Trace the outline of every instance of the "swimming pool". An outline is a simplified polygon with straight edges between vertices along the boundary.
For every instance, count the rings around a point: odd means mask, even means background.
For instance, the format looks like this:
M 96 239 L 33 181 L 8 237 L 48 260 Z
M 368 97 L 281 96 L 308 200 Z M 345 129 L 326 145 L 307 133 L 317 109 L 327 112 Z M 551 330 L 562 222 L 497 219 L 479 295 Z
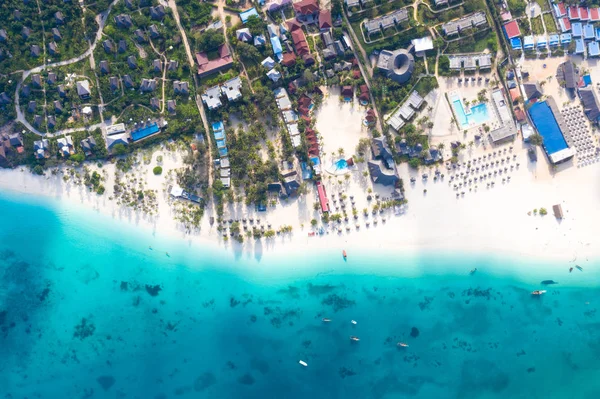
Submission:
M 334 163 L 334 166 L 336 170 L 340 170 L 347 169 L 348 165 L 347 166 L 347 161 L 344 159 L 340 159 Z
M 487 105 L 485 103 L 481 103 L 475 106 L 471 107 L 468 113 L 465 112 L 462 101 L 456 98 L 452 101 L 459 124 L 463 127 L 468 127 L 471 125 L 476 125 L 484 123 L 489 120 Z
M 131 136 L 133 141 L 137 141 L 156 133 L 160 130 L 158 127 L 157 123 L 154 123 L 150 125 L 131 132 Z
M 529 110 L 529 113 L 535 126 L 539 133 L 543 138 L 543 146 L 549 156 L 550 155 L 568 148 L 568 146 L 554 115 L 549 105 L 544 101 L 542 102 L 538 102 L 531 106 Z

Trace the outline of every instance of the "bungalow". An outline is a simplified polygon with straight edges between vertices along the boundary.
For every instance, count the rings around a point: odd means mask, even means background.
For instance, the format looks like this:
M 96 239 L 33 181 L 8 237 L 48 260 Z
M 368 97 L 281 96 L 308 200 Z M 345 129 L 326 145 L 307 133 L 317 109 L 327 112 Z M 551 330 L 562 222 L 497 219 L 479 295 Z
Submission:
M 126 52 L 127 50 L 127 44 L 126 40 L 122 39 L 118 41 L 118 50 L 117 50 L 119 54 L 122 54 Z
M 153 92 L 157 87 L 157 81 L 154 79 L 147 79 L 143 78 L 142 81 L 140 88 L 141 92 Z
M 108 39 L 103 42 L 103 47 L 106 53 L 111 53 L 114 51 L 114 47 L 113 42 L 109 39 Z
M 571 23 L 567 17 L 563 17 L 563 18 L 558 19 L 558 23 L 562 33 L 564 33 L 570 31 L 572 27 L 571 24 Z
M 150 7 L 150 15 L 151 19 L 158 20 L 162 20 L 166 14 L 165 9 L 163 5 L 160 4 L 154 7 Z
M 270 57 L 266 57 L 261 63 L 262 66 L 268 69 L 271 69 L 275 67 L 275 61 Z
M 106 74 L 110 73 L 110 68 L 109 64 L 107 60 L 102 60 L 101 62 L 100 60 L 99 66 L 101 74 Z
M 36 58 L 40 56 L 41 52 L 40 47 L 37 45 L 32 45 L 30 48 L 30 54 L 31 56 Z
M 335 51 L 330 48 L 326 48 L 322 50 L 323 56 L 323 57 L 325 60 L 329 60 L 334 58 L 337 56 Z
M 110 90 L 113 92 L 117 91 L 119 87 L 119 81 L 117 77 L 115 76 L 109 78 L 109 82 Z
M 365 105 L 367 105 L 369 102 L 370 96 L 369 98 L 369 93 L 368 86 L 366 85 L 361 85 L 359 88 L 360 92 L 359 99 L 360 104 Z
M 11 99 L 10 98 L 6 93 L 7 92 L 3 92 L 1 93 L 0 94 L 0 105 L 6 105 L 11 103 Z
M 268 78 L 275 82 L 279 81 L 279 78 L 280 80 L 282 76 L 280 72 L 273 68 L 274 69 L 269 70 L 266 74 Z
M 41 115 L 34 115 L 33 124 L 36 128 L 38 128 L 42 125 L 43 119 Z
M 42 84 L 41 81 L 41 77 L 39 74 L 35 74 L 33 75 L 32 76 L 32 85 L 36 88 L 41 88 Z
M 321 9 L 319 13 L 319 28 L 321 32 L 329 31 L 332 27 L 332 22 L 331 13 L 329 9 Z
M 521 36 L 521 34 L 520 29 L 516 20 L 514 20 L 505 24 L 504 23 L 503 29 L 508 40 Z
M 585 52 L 585 44 L 583 39 L 581 38 L 577 38 L 575 41 L 575 54 L 584 54 Z
M 7 33 L 5 29 L 0 29 L 0 42 L 6 42 L 8 38 L 7 35 Z
M 86 80 L 81 80 L 83 81 L 78 81 L 76 84 L 78 96 L 82 99 L 89 99 L 91 94 L 90 89 L 89 82 Z
M 423 105 L 424 101 L 423 97 L 419 95 L 418 91 L 413 91 L 407 100 L 405 104 L 409 104 L 410 106 L 416 110 L 419 110 L 422 105 Z
M 295 65 L 296 61 L 296 57 L 294 53 L 284 53 L 282 58 L 282 62 L 281 63 L 285 66 L 289 67 Z
M 134 84 L 133 80 L 130 75 L 124 75 L 123 78 L 123 82 L 125 86 L 125 87 L 130 89 L 135 87 Z
M 54 55 L 58 54 L 58 47 L 56 43 L 56 42 L 53 41 L 48 44 L 48 50 L 50 55 Z
M 53 39 L 59 41 L 62 39 L 62 36 L 58 28 L 52 28 L 52 31 Z
M 94 137 L 90 136 L 85 139 L 81 140 L 80 144 L 83 151 L 86 156 L 90 156 L 97 145 L 95 140 Z
M 56 11 L 58 12 L 55 12 L 54 16 L 56 23 L 60 25 L 64 24 L 65 21 L 63 13 L 60 11 Z
M 56 125 L 56 117 L 53 115 L 48 115 L 48 117 L 46 119 L 46 125 L 48 125 L 48 129 L 54 129 L 54 128 Z
M 24 85 L 21 90 L 21 95 L 24 97 L 28 97 L 31 93 L 31 87 L 28 85 Z
M 560 43 L 563 45 L 568 45 L 572 40 L 572 35 L 569 33 L 565 33 L 560 35 Z
M 307 116 L 309 115 L 311 110 L 312 110 L 312 99 L 305 94 L 303 94 L 298 100 L 298 112 L 302 115 Z
M 129 67 L 129 68 L 133 69 L 137 68 L 137 61 L 135 56 L 133 55 L 131 55 L 127 57 L 127 63 Z
M 244 23 L 245 24 L 248 20 L 249 18 L 253 16 L 259 18 L 261 18 L 260 17 L 256 9 L 254 8 L 250 8 L 250 9 L 240 12 L 240 18 L 243 24 Z
M 17 148 L 23 147 L 23 138 L 21 134 L 19 133 L 13 133 L 8 136 L 8 140 L 11 147 L 15 148 L 19 149 Z
M 34 140 L 33 146 L 35 157 L 38 159 L 48 158 L 50 156 L 49 151 L 50 147 L 48 139 L 43 139 L 35 141 Z
M 296 171 L 293 171 L 293 173 L 286 174 L 288 175 L 283 178 L 283 185 L 286 192 L 288 196 L 295 194 L 300 187 L 300 183 L 298 179 L 298 175 Z
M 591 86 L 584 88 L 580 88 L 578 92 L 584 107 L 584 113 L 592 123 L 598 123 L 600 120 L 600 103 L 594 88 Z
M 167 101 L 167 109 L 170 114 L 175 114 L 176 110 L 176 100 L 172 100 L 172 99 Z
M 30 113 L 34 113 L 36 109 L 37 105 L 36 101 L 32 100 L 28 103 L 27 111 Z
M 558 46 L 560 41 L 560 38 L 558 34 L 550 34 L 549 39 L 549 45 L 552 47 Z
M 209 60 L 208 56 L 206 52 L 202 52 L 196 53 L 196 58 L 198 65 L 198 73 L 199 77 L 207 76 L 211 74 L 230 67 L 233 63 L 233 59 L 228 48 L 227 44 L 223 44 L 218 47 L 217 51 L 218 57 L 215 59 Z
M 57 100 L 56 100 L 53 102 L 54 108 L 55 113 L 62 113 L 63 109 L 63 106 L 61 102 Z
M 160 102 L 158 98 L 154 97 L 150 100 L 150 107 L 154 110 L 156 111 L 157 110 L 160 108 Z
M 186 81 L 174 81 L 173 85 L 174 91 L 175 94 L 188 95 L 189 93 L 189 83 Z
M 575 22 L 577 23 L 572 23 L 572 33 L 573 37 L 577 38 L 578 37 L 582 37 L 583 32 L 583 28 L 581 23 L 579 22 Z
M 525 50 L 529 50 L 534 48 L 534 39 L 532 35 L 528 35 L 530 36 L 525 36 L 523 40 L 523 47 Z
M 160 32 L 159 32 L 157 27 L 154 24 L 149 27 L 149 33 L 151 38 L 154 39 L 160 37 Z
M 131 17 L 127 14 L 120 14 L 114 18 L 115 24 L 116 22 L 117 27 L 122 28 L 129 28 L 134 25 L 133 24 Z
M 115 146 L 120 144 L 125 146 L 129 144 L 129 139 L 130 137 L 128 133 L 120 133 L 122 134 L 118 134 L 107 136 L 106 140 L 107 148 L 110 150 Z
M 224 96 L 225 94 L 229 101 L 235 101 L 242 97 L 241 89 L 242 85 L 242 82 L 239 76 L 231 79 L 223 83 L 221 87 L 221 91 Z
M 62 157 L 68 157 L 72 154 L 74 153 L 74 149 L 73 145 L 72 136 L 67 135 L 67 136 L 57 139 L 57 142 L 58 150 Z
M 583 26 L 583 36 L 585 40 L 591 40 L 595 39 L 595 37 L 594 26 L 591 24 L 587 24 Z
M 174 60 L 170 60 L 168 64 L 167 70 L 170 71 L 177 71 L 178 67 L 178 61 Z
M 254 37 L 254 46 L 259 47 L 261 47 L 265 45 L 266 43 L 266 39 L 264 35 L 260 34 Z
M 236 38 L 241 41 L 248 43 L 251 39 L 252 41 L 252 36 L 250 32 L 249 28 L 244 28 L 242 29 L 238 29 L 236 32 Z
M 303 31 L 301 30 L 296 30 L 291 33 L 293 43 L 296 50 L 296 53 L 301 56 L 302 55 L 307 54 L 311 51 L 310 50 Z
M 219 85 L 208 88 L 201 97 L 203 102 L 205 103 L 209 110 L 213 110 L 219 108 L 222 104 L 220 99 L 221 91 Z
M 543 96 L 543 95 L 540 84 L 536 82 L 537 83 L 524 83 L 522 86 L 527 100 L 537 99 Z
M 282 57 L 282 48 L 281 43 L 278 37 L 276 36 L 271 36 L 270 39 L 274 54 L 280 61 Z
M 340 95 L 347 101 L 352 101 L 354 95 L 352 86 L 343 86 Z
M 144 43 L 146 40 L 143 30 L 138 29 L 134 31 L 134 34 L 138 43 Z
M 598 42 L 594 41 L 588 43 L 588 56 L 593 57 L 595 57 L 600 56 L 600 46 Z
M 373 125 L 376 122 L 377 118 L 374 110 L 370 108 L 369 108 L 366 113 L 365 120 L 366 124 L 369 126 Z
M 314 22 L 317 19 L 319 11 L 319 6 L 316 0 L 301 0 L 301 1 L 294 3 L 293 6 L 298 21 L 310 23 Z
M 21 29 L 21 34 L 24 39 L 28 39 L 30 37 L 31 33 L 31 29 L 29 27 L 25 26 Z
M 152 64 L 153 72 L 158 73 L 160 73 L 162 70 L 162 62 L 159 60 L 161 59 L 154 59 Z

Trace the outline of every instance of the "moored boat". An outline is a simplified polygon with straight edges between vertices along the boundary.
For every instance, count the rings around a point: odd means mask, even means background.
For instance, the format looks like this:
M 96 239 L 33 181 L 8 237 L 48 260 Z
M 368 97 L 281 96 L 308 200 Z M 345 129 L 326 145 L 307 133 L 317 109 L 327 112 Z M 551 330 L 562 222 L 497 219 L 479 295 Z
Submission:
M 477 268 L 475 268 L 471 270 L 470 273 L 471 275 L 477 272 Z
M 350 340 L 357 342 L 361 340 L 358 338 L 359 337 L 354 336 L 350 336 Z
M 531 292 L 531 295 L 538 296 L 539 296 L 546 293 L 548 291 L 544 290 L 535 290 Z
M 327 323 L 332 321 L 330 320 L 332 319 L 327 318 L 323 318 L 322 321 Z
M 346 250 L 343 250 L 343 258 L 346 259 L 347 257 L 347 255 Z
M 578 270 L 583 271 L 582 267 L 581 267 L 578 265 L 575 266 Z
M 305 361 L 301 360 L 299 360 L 299 364 L 305 367 L 307 367 L 307 363 Z
M 399 347 L 409 347 L 409 345 L 405 343 L 401 342 L 398 342 L 397 345 Z
M 351 322 L 354 326 L 355 325 L 358 323 L 354 320 L 351 320 Z

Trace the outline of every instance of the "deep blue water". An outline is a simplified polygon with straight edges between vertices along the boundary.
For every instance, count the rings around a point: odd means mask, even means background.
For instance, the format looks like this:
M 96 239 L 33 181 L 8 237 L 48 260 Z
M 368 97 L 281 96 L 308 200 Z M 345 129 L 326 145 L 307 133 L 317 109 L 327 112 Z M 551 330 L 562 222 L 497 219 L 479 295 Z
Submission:
M 543 145 L 549 155 L 568 148 L 567 144 L 558 124 L 552 111 L 548 104 L 543 100 L 532 105 L 528 111 L 538 131 L 543 138 Z
M 537 275 L 527 263 L 483 254 L 415 254 L 408 256 L 396 253 L 351 254 L 345 263 L 336 247 L 329 252 L 297 255 L 282 259 L 271 256 L 244 256 L 157 237 L 86 211 L 67 209 L 59 203 L 36 201 L 26 198 L 0 196 L 2 223 L 0 231 L 0 398 L 501 398 L 600 398 L 600 326 L 598 313 L 595 263 L 587 262 L 583 271 L 556 275 Z M 558 281 L 543 298 L 532 298 L 529 292 L 549 277 Z M 467 273 L 475 265 L 480 270 L 472 277 Z M 349 335 L 359 336 L 361 342 L 351 343 Z M 398 341 L 409 343 L 409 348 L 397 348 Z M 301 359 L 309 363 L 306 369 L 297 363 Z M 522 270 L 517 276 L 505 270 Z

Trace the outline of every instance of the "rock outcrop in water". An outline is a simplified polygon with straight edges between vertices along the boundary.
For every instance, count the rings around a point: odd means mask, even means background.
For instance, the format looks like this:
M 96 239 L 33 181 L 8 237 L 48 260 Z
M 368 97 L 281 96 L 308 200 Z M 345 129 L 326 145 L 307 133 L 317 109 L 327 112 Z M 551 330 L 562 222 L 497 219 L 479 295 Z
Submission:
M 97 378 L 97 381 L 104 390 L 104 391 L 108 391 L 114 384 L 115 382 L 115 378 L 111 376 L 101 376 Z

